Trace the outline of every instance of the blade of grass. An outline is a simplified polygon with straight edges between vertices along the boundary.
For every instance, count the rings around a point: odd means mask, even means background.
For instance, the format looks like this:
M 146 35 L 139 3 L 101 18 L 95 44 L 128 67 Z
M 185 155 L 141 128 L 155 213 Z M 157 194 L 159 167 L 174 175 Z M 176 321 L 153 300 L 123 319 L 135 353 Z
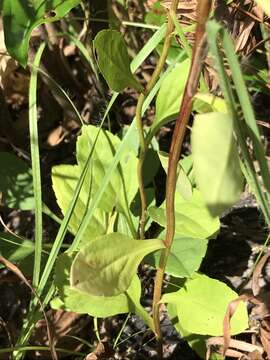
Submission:
M 131 64 L 131 71 L 134 73 L 144 61 L 152 52 L 163 39 L 165 37 L 166 31 L 166 24 L 164 24 L 158 29 L 148 41 L 146 44 L 139 52 L 132 61 Z
M 131 315 L 131 313 L 128 313 L 128 315 L 126 317 L 125 321 L 124 321 L 120 330 L 113 344 L 113 348 L 114 350 L 117 346 L 119 341 L 126 326 L 129 319 L 130 319 Z
M 84 121 L 82 117 L 79 112 L 74 103 L 68 95 L 66 91 L 59 85 L 57 81 L 56 81 L 45 71 L 39 67 L 34 65 L 35 64 L 29 64 L 30 67 L 35 68 L 35 70 L 43 75 L 48 78 L 51 82 L 63 95 L 68 101 L 73 109 L 78 119 L 82 125 L 84 125 Z
M 15 351 L 25 352 L 28 351 L 49 351 L 49 347 L 45 346 L 21 346 L 23 347 L 15 346 L 17 347 L 13 347 L 0 349 L 0 354 L 11 353 Z M 78 352 L 62 348 L 56 348 L 55 350 L 64 354 L 72 355 L 76 356 L 80 356 L 84 357 L 88 355 L 86 353 Z
M 173 21 L 175 28 L 175 30 L 180 39 L 181 42 L 184 49 L 186 53 L 191 60 L 192 56 L 192 49 L 186 37 L 181 25 L 179 23 L 176 15 L 174 12 L 170 11 L 170 15 Z
M 33 287 L 37 287 L 39 282 L 41 266 L 42 242 L 42 233 L 43 229 L 42 224 L 42 195 L 41 182 L 40 163 L 40 159 L 38 137 L 38 125 L 37 102 L 37 72 L 36 67 L 38 67 L 40 63 L 43 51 L 45 48 L 45 42 L 39 48 L 35 57 L 34 62 L 34 67 L 31 73 L 29 91 L 29 128 L 30 138 L 31 158 L 33 178 L 33 185 L 35 209 L 35 249 L 34 258 L 33 281 Z

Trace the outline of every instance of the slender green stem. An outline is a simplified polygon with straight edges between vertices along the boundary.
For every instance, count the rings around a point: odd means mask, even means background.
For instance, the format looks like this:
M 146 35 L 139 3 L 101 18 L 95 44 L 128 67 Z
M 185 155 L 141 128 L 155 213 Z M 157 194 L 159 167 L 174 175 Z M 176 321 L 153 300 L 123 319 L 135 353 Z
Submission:
M 159 355 L 162 359 L 162 338 L 159 314 L 159 303 L 161 298 L 162 286 L 167 261 L 173 241 L 175 230 L 175 214 L 174 203 L 177 175 L 177 168 L 185 132 L 192 108 L 193 98 L 196 92 L 198 85 L 202 67 L 207 50 L 205 32 L 205 25 L 208 18 L 211 7 L 211 0 L 199 0 L 197 6 L 197 23 L 195 37 L 195 44 L 193 49 L 191 65 L 187 82 L 185 88 L 178 118 L 176 124 L 171 145 L 169 159 L 168 171 L 166 187 L 166 210 L 167 222 L 165 243 L 166 247 L 162 252 L 159 265 L 156 275 L 153 302 L 153 317 L 156 335 L 159 345 Z
M 113 345 L 113 349 L 115 349 L 118 345 L 119 339 L 120 339 L 125 328 L 129 319 L 130 319 L 131 315 L 131 313 L 128 313 L 128 314 L 118 334 L 115 340 Z
M 142 110 L 144 101 L 146 97 L 155 85 L 162 71 L 166 61 L 170 47 L 172 39 L 172 34 L 174 30 L 174 23 L 171 17 L 172 16 L 168 16 L 168 20 L 165 38 L 163 48 L 158 62 L 152 75 L 150 80 L 147 85 L 144 92 L 140 94 L 137 105 L 136 110 L 136 120 L 137 128 L 139 136 L 140 143 L 139 158 L 137 172 L 141 204 L 140 234 L 140 238 L 144 239 L 145 226 L 146 220 L 146 215 L 147 205 L 143 177 L 143 166 L 146 154 L 147 148 L 146 141 L 144 135 L 142 119 Z M 179 0 L 173 0 L 171 6 L 170 10 L 175 13 L 177 9 Z
M 38 136 L 38 125 L 37 102 L 37 77 L 38 73 L 36 69 L 37 68 L 33 68 L 30 80 L 29 95 L 29 128 L 30 136 L 31 156 L 33 176 L 33 183 L 35 203 L 35 252 L 34 261 L 33 282 L 33 286 L 37 287 L 39 282 L 41 265 L 42 241 L 42 201 L 41 184 L 40 161 L 39 151 Z M 34 65 L 38 67 L 40 62 L 43 51 L 45 47 L 45 42 L 40 47 L 38 51 L 34 60 Z
M 98 318 L 96 317 L 95 316 L 93 320 L 94 324 L 94 331 L 99 342 L 101 342 L 101 341 L 98 325 Z

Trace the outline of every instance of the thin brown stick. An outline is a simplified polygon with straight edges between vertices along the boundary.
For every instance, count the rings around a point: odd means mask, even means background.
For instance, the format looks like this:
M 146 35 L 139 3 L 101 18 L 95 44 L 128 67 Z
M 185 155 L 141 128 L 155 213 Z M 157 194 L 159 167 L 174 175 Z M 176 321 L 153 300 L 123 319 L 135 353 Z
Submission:
M 153 302 L 153 315 L 154 325 L 159 347 L 160 358 L 162 358 L 162 336 L 160 328 L 159 309 L 159 304 L 161 297 L 162 284 L 167 261 L 173 241 L 175 230 L 175 218 L 174 201 L 177 176 L 177 167 L 184 137 L 192 108 L 193 98 L 196 92 L 198 85 L 202 67 L 207 51 L 205 32 L 205 26 L 210 12 L 212 0 L 199 0 L 197 6 L 197 24 L 195 36 L 195 42 L 192 55 L 191 65 L 187 82 L 185 88 L 179 114 L 174 131 L 169 157 L 169 161 L 166 188 L 166 210 L 167 222 L 165 243 L 166 247 L 162 252 L 159 265 L 156 275 Z
M 47 316 L 43 305 L 41 300 L 36 291 L 31 285 L 19 268 L 9 261 L 2 256 L 0 256 L 0 263 L 1 263 L 7 268 L 15 274 L 18 278 L 22 280 L 26 285 L 30 289 L 34 296 L 36 296 L 41 308 L 45 321 L 47 329 L 48 338 L 51 355 L 53 360 L 57 360 L 58 359 L 53 340 L 53 338 L 51 330 Z

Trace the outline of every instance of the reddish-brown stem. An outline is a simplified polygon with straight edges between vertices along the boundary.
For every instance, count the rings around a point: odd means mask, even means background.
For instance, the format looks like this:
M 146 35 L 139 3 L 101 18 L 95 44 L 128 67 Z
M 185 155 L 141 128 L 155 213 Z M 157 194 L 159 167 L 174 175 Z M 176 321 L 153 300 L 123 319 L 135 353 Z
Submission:
M 161 297 L 162 285 L 167 261 L 173 241 L 175 230 L 175 216 L 174 203 L 177 175 L 177 167 L 184 137 L 192 108 L 193 98 L 197 89 L 202 67 L 207 50 L 205 32 L 205 26 L 210 12 L 212 0 L 198 0 L 197 11 L 197 24 L 195 36 L 195 42 L 192 55 L 191 65 L 181 104 L 179 115 L 175 126 L 169 157 L 169 161 L 166 188 L 166 214 L 167 218 L 166 237 L 164 242 L 166 246 L 161 255 L 160 261 L 156 276 L 153 301 L 153 317 L 156 335 L 159 343 L 159 349 L 160 357 L 162 357 L 161 343 L 162 339 L 159 315 L 159 304 Z

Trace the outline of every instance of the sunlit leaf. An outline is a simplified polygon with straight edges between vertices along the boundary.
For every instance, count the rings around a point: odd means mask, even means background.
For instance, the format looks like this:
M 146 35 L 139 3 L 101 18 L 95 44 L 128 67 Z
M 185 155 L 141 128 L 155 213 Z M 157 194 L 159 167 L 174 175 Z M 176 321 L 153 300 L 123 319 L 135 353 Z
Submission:
M 255 0 L 255 1 L 257 4 L 258 5 L 263 9 L 268 16 L 270 16 L 270 5 L 269 1 L 263 0 Z
M 122 293 L 126 291 L 130 285 L 131 281 L 135 274 L 138 266 L 144 257 L 148 254 L 164 247 L 163 241 L 157 239 L 153 240 L 134 240 L 126 236 L 119 233 L 112 233 L 92 240 L 79 251 L 75 258 L 71 268 L 71 277 L 70 282 L 72 287 L 78 290 L 83 291 L 96 296 L 114 296 Z
M 192 184 L 189 178 L 187 173 L 184 169 L 183 167 L 184 161 L 183 162 L 184 158 L 178 162 L 177 176 L 176 191 L 179 192 L 182 197 L 186 200 L 190 200 L 192 197 Z M 168 166 L 169 154 L 163 152 L 159 152 L 159 158 L 164 169 L 167 174 Z
M 52 170 L 52 176 L 53 188 L 56 196 L 57 202 L 63 213 L 63 215 L 65 214 L 71 201 L 78 181 L 81 174 L 81 168 L 77 165 L 60 165 L 58 166 L 54 166 Z M 88 206 L 91 196 L 90 178 L 87 178 L 82 188 L 81 192 L 69 223 L 69 229 L 74 235 L 77 232 Z M 91 221 L 88 226 L 87 232 L 84 239 L 87 240 L 87 234 L 91 234 L 91 236 L 101 235 L 106 233 L 109 214 L 100 209 L 96 209 Z
M 55 275 L 55 284 L 58 289 L 60 297 L 64 305 L 65 309 L 79 313 L 87 313 L 93 316 L 102 317 L 106 317 L 111 316 L 129 311 L 129 304 L 127 296 L 124 293 L 113 297 L 104 297 L 94 296 L 88 293 L 86 293 L 70 287 L 69 278 L 70 274 L 70 270 L 75 254 L 71 253 L 63 253 L 56 262 Z M 132 282 L 131 288 L 133 286 L 137 287 L 138 279 Z M 138 291 L 140 297 L 140 285 Z
M 204 275 L 196 274 L 193 279 L 186 281 L 184 286 L 179 291 L 163 295 L 162 300 L 163 303 L 172 303 L 176 305 L 179 322 L 184 329 L 191 333 L 195 334 L 217 336 L 223 336 L 223 320 L 228 306 L 230 302 L 238 298 L 238 294 L 233 291 L 226 285 L 218 280 L 212 279 Z M 238 307 L 230 322 L 231 326 L 231 332 L 233 335 L 243 332 L 248 326 L 248 316 L 245 304 L 242 302 Z
M 90 149 L 94 146 L 93 154 L 91 161 L 89 178 L 92 182 L 87 186 L 91 187 L 91 192 L 94 193 L 98 190 L 107 170 L 112 162 L 118 147 L 120 146 L 121 142 L 119 138 L 108 131 L 101 130 L 96 144 L 95 141 L 99 129 L 94 126 L 84 126 L 82 129 L 82 134 L 78 137 L 76 149 L 76 155 L 78 164 L 82 169 L 87 159 Z M 138 190 L 137 173 L 137 160 L 136 155 L 132 149 L 127 148 L 117 168 L 114 172 L 101 200 L 98 206 L 109 213 L 116 206 L 117 210 L 121 212 L 126 212 L 135 196 Z
M 244 179 L 241 171 L 239 158 L 233 132 L 233 123 L 232 118 L 227 114 L 214 112 L 212 113 L 202 114 L 195 117 L 192 134 L 192 151 L 194 163 L 194 169 L 196 180 L 205 201 L 210 211 L 214 215 L 219 215 L 225 210 L 233 205 L 239 198 L 242 192 Z
M 225 100 L 224 99 L 213 95 L 209 93 L 201 93 L 199 92 L 195 94 L 194 98 L 196 106 L 195 105 L 197 112 L 198 110 L 198 100 L 199 102 L 207 104 L 210 111 L 218 112 L 227 113 L 228 111 Z
M 191 333 L 187 331 L 182 327 L 180 322 L 178 318 L 177 309 L 176 305 L 172 303 L 168 304 L 167 305 L 167 311 L 171 321 L 174 326 L 182 338 L 183 338 L 187 341 L 189 345 L 200 357 L 200 358 L 205 359 L 206 355 L 206 342 L 209 337 L 204 335 L 200 335 Z M 211 356 L 210 360 L 215 360 L 218 358 L 214 358 Z
M 183 238 L 176 236 L 174 239 L 173 243 L 167 263 L 166 268 L 166 273 L 171 275 L 175 277 L 190 277 L 198 270 L 202 260 L 205 255 L 207 248 L 207 240 L 203 239 Z M 154 253 L 155 263 L 158 267 L 160 256 L 160 251 Z
M 188 75 L 190 64 L 190 60 L 188 59 L 178 64 L 177 64 L 173 70 L 166 76 L 161 85 L 156 101 L 156 115 L 152 127 L 152 131 L 155 132 L 154 129 L 158 129 L 169 121 L 173 119 L 178 113 L 180 108 L 180 103 Z M 173 89 L 175 91 L 170 91 Z
M 202 199 L 200 192 L 194 188 L 191 200 L 187 201 L 182 198 L 179 194 L 176 194 L 175 201 L 175 210 L 176 232 L 177 236 L 186 237 L 198 238 L 202 239 L 211 237 L 218 232 L 220 225 L 219 219 L 217 217 L 213 217 L 209 212 Z M 160 208 L 154 207 L 149 207 L 149 214 L 152 218 L 156 222 L 165 227 L 167 223 L 166 219 L 165 204 L 164 202 Z

